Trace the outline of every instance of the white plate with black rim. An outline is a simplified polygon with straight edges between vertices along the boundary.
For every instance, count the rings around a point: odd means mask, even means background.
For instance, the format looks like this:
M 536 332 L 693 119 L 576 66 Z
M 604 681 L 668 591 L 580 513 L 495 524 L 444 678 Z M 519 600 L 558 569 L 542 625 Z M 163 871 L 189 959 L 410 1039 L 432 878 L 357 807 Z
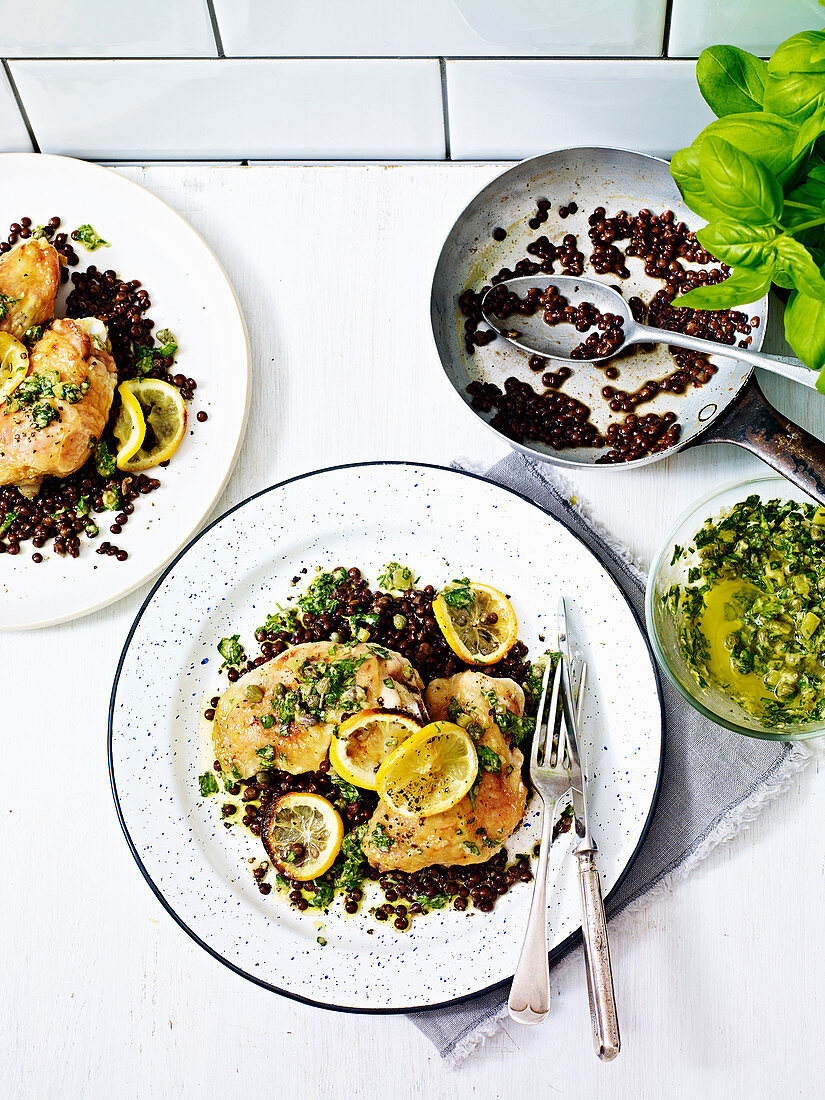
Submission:
M 212 510 L 230 474 L 242 440 L 247 408 L 249 350 L 243 317 L 229 281 L 209 247 L 183 218 L 144 188 L 103 167 L 64 157 L 35 154 L 0 154 L 0 192 L 7 224 L 28 215 L 37 226 L 59 215 L 64 232 L 88 222 L 111 246 L 89 252 L 77 244 L 81 270 L 94 263 L 99 269 L 114 269 L 122 279 L 139 279 L 153 302 L 149 312 L 158 329 L 171 328 L 180 344 L 175 371 L 196 379 L 199 387 L 188 409 L 189 424 L 183 441 L 167 469 L 149 471 L 163 483 L 153 494 L 139 499 L 127 527 L 113 540 L 130 555 L 125 562 L 94 553 L 95 543 L 82 538 L 79 558 L 61 557 L 48 544 L 42 549 L 43 563 L 32 562 L 32 542 L 22 543 L 19 556 L 0 555 L 0 630 L 39 627 L 75 618 L 114 602 L 156 574 L 177 553 Z M 70 282 L 58 297 L 56 312 L 60 316 Z M 197 424 L 196 412 L 205 411 L 209 420 Z
M 290 580 L 304 569 L 357 566 L 372 583 L 388 561 L 407 563 L 425 583 L 440 586 L 459 575 L 489 583 L 510 594 L 519 622 L 519 634 L 536 656 L 552 644 L 558 596 L 567 596 L 572 636 L 590 666 L 582 730 L 593 787 L 592 816 L 605 892 L 613 891 L 639 848 L 655 802 L 663 751 L 663 724 L 657 677 L 645 636 L 628 602 L 595 557 L 564 525 L 518 494 L 474 476 L 424 464 L 368 463 L 317 471 L 264 490 L 230 511 L 197 536 L 162 575 L 131 628 L 112 691 L 109 739 L 111 778 L 116 805 L 128 843 L 149 885 L 173 917 L 200 945 L 242 976 L 278 992 L 322 1007 L 371 1012 L 411 1011 L 456 1001 L 505 982 L 515 972 L 533 886 L 519 882 L 487 914 L 442 910 L 415 919 L 406 933 L 374 921 L 367 896 L 358 915 L 346 916 L 337 901 L 328 912 L 296 912 L 277 893 L 259 894 L 248 859 L 265 855 L 259 841 L 243 829 L 223 827 L 219 799 L 200 797 L 198 777 L 212 762 L 202 710 L 222 685 L 216 643 L 236 632 L 254 653 L 253 630 L 294 591 Z M 575 863 L 560 840 L 552 855 L 548 922 L 550 948 L 557 951 L 581 926 Z M 529 852 L 538 838 L 537 807 L 531 801 L 524 821 L 507 846 L 511 854 Z

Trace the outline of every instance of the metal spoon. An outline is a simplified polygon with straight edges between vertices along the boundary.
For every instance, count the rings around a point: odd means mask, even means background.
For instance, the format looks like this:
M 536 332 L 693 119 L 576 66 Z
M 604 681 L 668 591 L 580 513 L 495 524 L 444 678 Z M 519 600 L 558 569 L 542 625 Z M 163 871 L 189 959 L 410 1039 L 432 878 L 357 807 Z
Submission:
M 541 308 L 533 315 L 514 313 L 503 319 L 496 316 L 492 309 L 496 291 L 503 286 L 523 299 L 532 287 L 542 291 L 555 286 L 572 307 L 587 301 L 603 314 L 609 313 L 622 318 L 624 341 L 607 356 L 571 360 L 576 362 L 602 362 L 627 346 L 642 343 L 660 343 L 743 361 L 812 388 L 816 385 L 817 373 L 805 367 L 798 359 L 767 354 L 636 323 L 625 299 L 611 287 L 595 280 L 572 276 L 541 276 L 535 275 L 506 280 L 492 287 L 484 296 L 481 307 L 485 322 L 501 336 L 524 351 L 553 359 L 570 360 L 572 351 L 594 328 L 579 333 L 572 324 L 549 325 L 544 322 Z

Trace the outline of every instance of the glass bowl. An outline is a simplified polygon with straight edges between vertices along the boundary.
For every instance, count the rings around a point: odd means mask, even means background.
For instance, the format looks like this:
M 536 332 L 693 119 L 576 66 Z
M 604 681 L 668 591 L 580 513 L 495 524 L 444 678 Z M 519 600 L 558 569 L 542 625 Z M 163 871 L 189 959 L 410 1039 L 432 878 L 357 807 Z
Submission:
M 657 661 L 678 692 L 700 713 L 722 726 L 747 736 L 784 741 L 805 739 L 825 734 L 825 721 L 766 726 L 721 690 L 713 686 L 703 687 L 695 680 L 686 662 L 679 640 L 680 616 L 669 609 L 662 598 L 673 584 L 684 584 L 691 559 L 683 555 L 677 563 L 671 563 L 675 546 L 688 547 L 706 519 L 718 517 L 749 496 L 756 494 L 766 501 L 774 499 L 811 502 L 811 498 L 781 476 L 769 475 L 735 482 L 715 490 L 697 501 L 677 520 L 653 560 L 647 586 L 645 604 L 647 628 Z

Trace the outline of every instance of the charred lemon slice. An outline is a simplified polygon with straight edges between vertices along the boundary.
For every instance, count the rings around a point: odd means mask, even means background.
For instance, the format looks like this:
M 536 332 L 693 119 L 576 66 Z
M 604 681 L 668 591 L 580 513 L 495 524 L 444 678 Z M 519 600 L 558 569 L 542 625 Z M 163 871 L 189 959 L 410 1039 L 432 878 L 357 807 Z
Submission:
M 514 610 L 508 599 L 494 588 L 464 579 L 453 583 L 441 590 L 433 602 L 433 611 L 440 629 L 453 652 L 468 664 L 487 665 L 496 663 L 503 658 L 515 642 L 517 634 L 517 622 Z
M 18 340 L 7 332 L 0 332 L 0 403 L 4 402 L 27 376 L 29 365 L 29 356 L 26 347 Z
M 330 761 L 334 769 L 343 779 L 356 786 L 370 790 L 376 790 L 376 776 L 380 767 L 402 742 L 421 728 L 420 723 L 410 716 L 386 710 L 374 709 L 361 711 L 341 724 L 332 739 L 330 747 Z
M 342 820 L 330 802 L 320 795 L 302 792 L 291 792 L 271 802 L 264 816 L 261 837 L 265 848 L 275 866 L 285 875 L 297 881 L 309 881 L 323 874 L 333 863 L 340 849 L 344 833 Z
M 478 759 L 474 743 L 462 728 L 449 722 L 435 722 L 425 726 L 405 740 L 379 768 L 376 778 L 376 788 L 380 797 L 395 813 L 407 817 L 426 817 L 451 809 L 469 792 L 477 776 Z
M 123 382 L 118 389 L 121 401 L 113 431 L 118 443 L 116 462 L 119 469 L 124 469 L 127 462 L 133 457 L 143 444 L 146 431 L 146 425 L 141 406 L 129 387 L 129 383 Z
M 186 425 L 186 409 L 179 392 L 175 387 L 165 381 L 149 378 L 128 380 L 121 385 L 120 390 L 127 388 L 140 407 L 146 426 L 144 438 L 140 446 L 128 460 L 118 461 L 119 468 L 129 472 L 141 472 L 171 458 L 182 441 Z

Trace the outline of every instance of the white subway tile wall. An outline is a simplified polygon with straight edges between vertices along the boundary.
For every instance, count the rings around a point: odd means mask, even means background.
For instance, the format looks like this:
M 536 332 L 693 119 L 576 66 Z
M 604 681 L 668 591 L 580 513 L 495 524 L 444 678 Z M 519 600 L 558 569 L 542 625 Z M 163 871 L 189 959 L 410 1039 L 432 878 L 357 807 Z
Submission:
M 200 61 L 13 61 L 9 65 L 42 151 L 103 159 L 223 158 L 334 159 L 444 159 L 445 153 L 440 74 L 437 60 L 371 61 L 314 59 L 270 61 L 224 60 Z
M 712 117 L 696 89 L 693 59 L 707 44 L 730 41 L 765 57 L 791 33 L 825 24 L 825 10 L 814 0 L 345 0 L 49 0 L 4 4 L 0 45 L 0 150 L 45 150 L 105 161 L 443 159 L 514 159 L 566 144 L 622 145 L 666 156 L 688 141 Z
M 658 56 L 662 53 L 666 0 L 515 0 L 347 0 L 316 0 L 310 5 L 288 0 L 213 0 L 226 56 L 417 56 L 557 56 L 580 55 Z
M 31 152 L 33 147 L 23 119 L 17 105 L 9 82 L 5 72 L 0 71 L 0 152 Z
M 26 3 L 10 1 L 2 5 L 2 35 L 0 51 L 4 57 L 59 57 L 218 56 L 207 0 L 30 0 Z
M 770 55 L 778 43 L 801 30 L 821 29 L 825 23 L 825 11 L 816 0 L 673 0 L 671 18 L 668 52 L 671 57 L 695 57 L 707 46 L 717 43 L 733 44 L 761 56 Z
M 446 62 L 451 152 L 454 160 L 519 159 L 554 148 L 591 145 L 628 148 L 665 157 L 689 141 L 714 117 L 696 89 L 694 62 L 661 60 L 619 61 L 592 60 L 570 61 L 450 61 Z

